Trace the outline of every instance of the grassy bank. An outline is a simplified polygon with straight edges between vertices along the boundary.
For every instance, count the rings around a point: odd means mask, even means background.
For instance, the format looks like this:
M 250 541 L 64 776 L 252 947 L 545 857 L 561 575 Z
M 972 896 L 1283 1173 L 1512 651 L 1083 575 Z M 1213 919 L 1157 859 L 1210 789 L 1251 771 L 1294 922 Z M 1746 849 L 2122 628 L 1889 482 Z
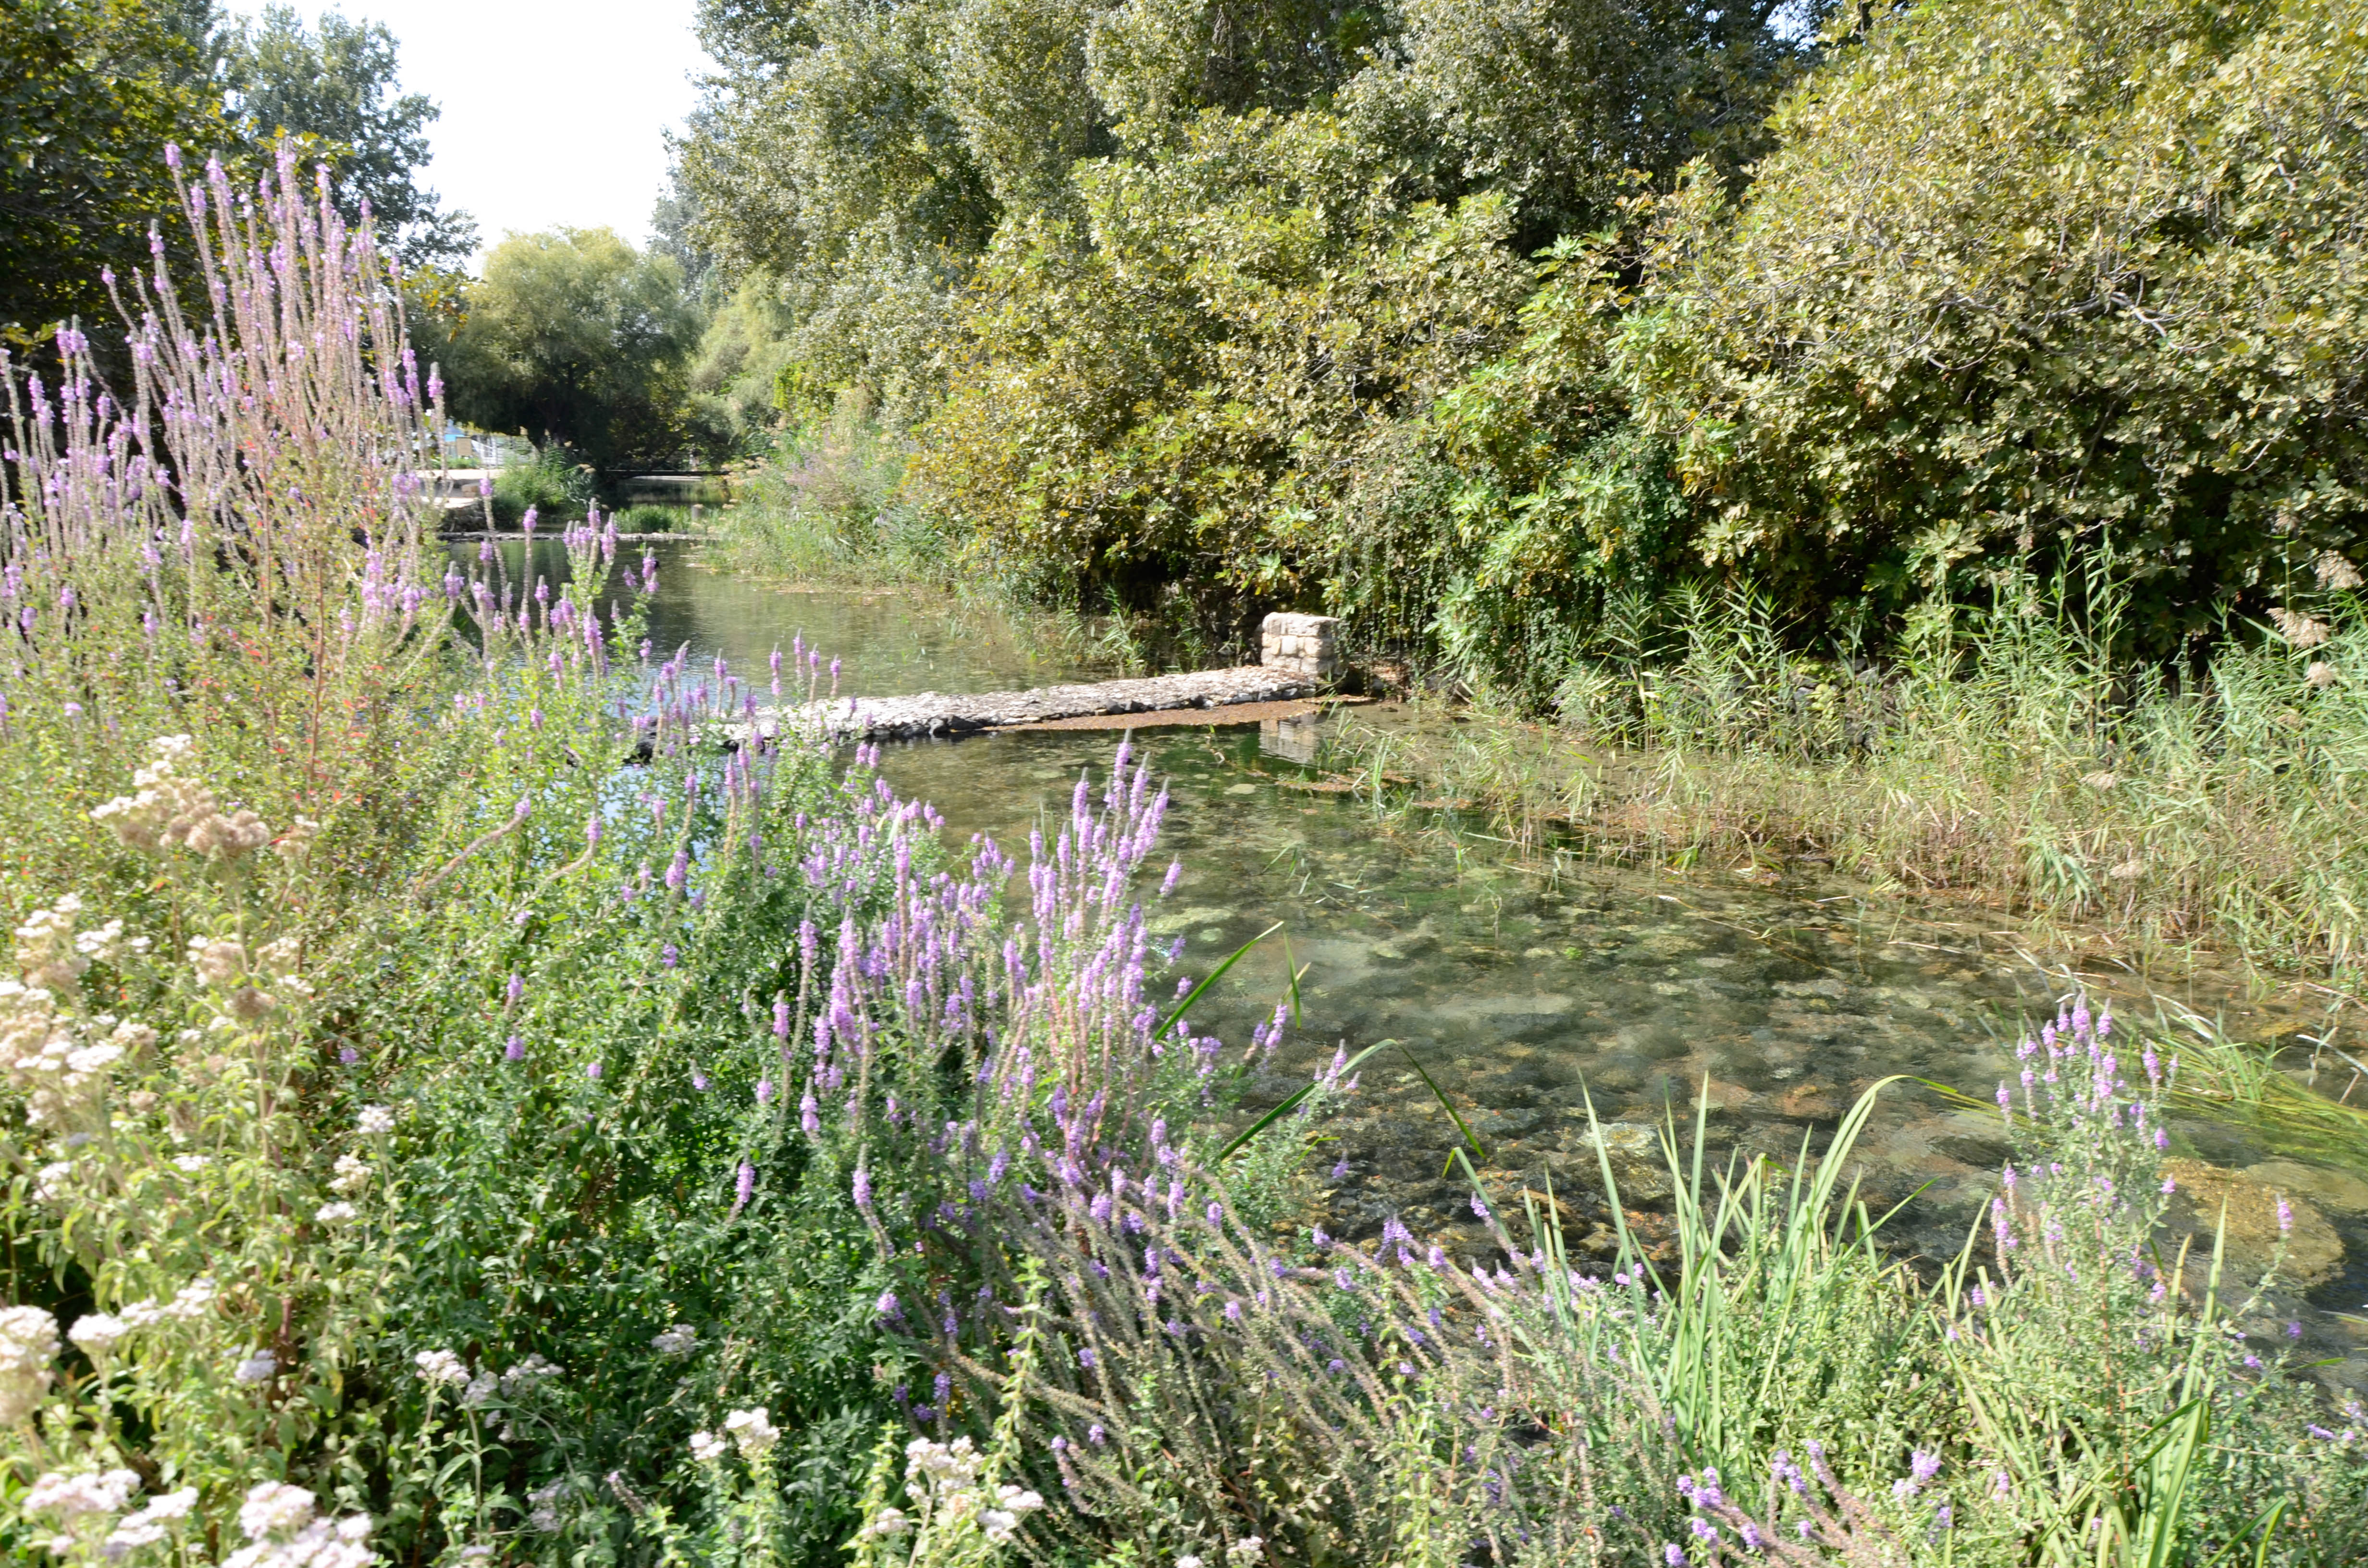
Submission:
M 1348 1057 L 1258 1123 L 1242 1111 L 1284 1019 L 1237 1048 L 1190 1027 L 1206 967 L 1150 941 L 1166 796 L 1121 748 L 1015 863 L 991 844 L 947 846 L 935 812 L 807 737 L 717 745 L 720 722 L 811 685 L 819 670 L 651 661 L 634 604 L 600 613 L 602 589 L 652 584 L 605 528 L 570 528 L 565 585 L 466 572 L 433 546 L 416 453 L 443 414 L 404 353 L 377 258 L 311 204 L 289 161 L 252 222 L 219 176 L 191 199 L 216 314 L 195 327 L 131 288 L 140 384 L 108 399 L 74 357 L 63 389 L 18 379 L 4 545 L 12 622 L 0 812 L 18 979 L 0 986 L 0 1155 L 8 1244 L 0 1276 L 0 1548 L 12 1561 L 332 1568 L 370 1563 L 754 1564 L 1702 1562 L 2347 1562 L 2368 1548 L 2367 1415 L 2289 1366 L 2274 1271 L 2242 1282 L 2167 1239 L 2164 1108 L 2180 1068 L 2081 1007 L 2043 1027 L 1997 1099 L 2013 1153 L 1987 1226 L 1936 1282 L 1887 1263 L 1844 1178 L 1863 1105 L 1793 1177 L 1763 1162 L 1717 1170 L 1673 1127 L 1675 1248 L 1575 1271 L 1552 1222 L 1516 1194 L 1474 1192 L 1489 1243 L 1449 1253 L 1395 1222 L 1350 1239 L 1292 1224 L 1311 1135 L 1358 1079 Z
M 1840 648 L 1804 654 L 1765 598 L 1745 590 L 1636 604 L 1561 683 L 1557 721 L 1541 724 L 1480 706 L 1463 723 L 1349 727 L 1325 760 L 1389 801 L 1458 801 L 1467 817 L 1531 850 L 1577 836 L 1597 852 L 1752 867 L 1808 858 L 1884 888 L 1970 896 L 2039 928 L 2146 959 L 2200 947 L 2237 952 L 2265 969 L 2355 976 L 2368 926 L 2368 849 L 2355 828 L 2368 776 L 2368 711 L 2362 671 L 2368 631 L 2347 591 L 2328 621 L 2298 622 L 2294 637 L 2231 638 L 2188 680 L 2111 658 L 2111 617 L 2076 616 L 2039 591 L 2003 596 L 2010 612 L 1931 605 L 1899 657 L 1876 663 Z

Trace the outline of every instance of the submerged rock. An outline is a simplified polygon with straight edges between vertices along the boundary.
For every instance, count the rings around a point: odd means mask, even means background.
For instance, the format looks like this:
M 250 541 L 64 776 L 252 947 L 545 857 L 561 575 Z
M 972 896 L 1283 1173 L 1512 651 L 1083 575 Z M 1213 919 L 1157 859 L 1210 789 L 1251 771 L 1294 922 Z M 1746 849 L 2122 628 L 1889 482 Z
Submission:
M 2178 1184 L 2169 1218 L 2174 1232 L 2195 1236 L 2187 1271 L 2191 1282 L 2206 1278 L 2212 1247 L 2225 1210 L 2226 1257 L 2222 1285 L 2224 1291 L 2247 1289 L 2276 1257 L 2282 1236 L 2278 1203 L 2285 1201 L 2292 1227 L 2283 1233 L 2284 1254 L 2278 1271 L 2283 1283 L 2308 1289 L 2333 1277 L 2340 1267 L 2344 1249 L 2335 1228 L 2319 1209 L 2293 1187 L 2179 1157 L 2163 1161 L 2163 1173 Z
M 1599 1146 L 1607 1163 L 1622 1204 L 1658 1202 L 1673 1195 L 1675 1187 L 1658 1131 L 1649 1125 L 1631 1122 L 1606 1122 L 1592 1130 L 1580 1121 L 1566 1136 L 1566 1143 L 1587 1175 L 1596 1176 Z

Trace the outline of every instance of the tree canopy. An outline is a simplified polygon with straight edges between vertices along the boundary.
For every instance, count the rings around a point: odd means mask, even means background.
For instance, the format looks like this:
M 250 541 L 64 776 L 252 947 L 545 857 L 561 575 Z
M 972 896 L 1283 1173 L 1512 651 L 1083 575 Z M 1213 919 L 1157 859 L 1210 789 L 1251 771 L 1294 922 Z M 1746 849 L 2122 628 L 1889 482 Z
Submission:
M 2128 631 L 2156 655 L 2349 574 L 2368 546 L 2363 451 L 2368 0 L 2042 0 L 2009 8 L 1950 0 L 1891 8 L 1655 0 L 928 0 L 710 1 L 701 15 L 721 68 L 683 165 L 706 244 L 734 276 L 768 278 L 786 319 L 782 382 L 814 395 L 860 385 L 921 448 L 912 473 L 958 539 L 1036 581 L 1141 597 L 1179 587 L 1231 617 L 1281 602 L 1348 613 L 1368 636 L 1430 649 L 1481 677 L 1539 687 L 1597 631 L 1609 595 L 1725 574 L 1763 579 L 1813 627 L 1893 621 L 1923 594 L 1995 593 L 2067 560 L 2105 571 L 2131 593 Z
M 268 167 L 273 146 L 283 133 L 331 168 L 336 201 L 350 222 L 369 204 L 388 244 L 411 265 L 455 263 L 474 245 L 473 227 L 464 215 L 446 212 L 416 179 L 428 153 L 424 131 L 438 111 L 423 96 L 398 92 L 395 42 L 383 25 L 348 22 L 331 11 L 309 30 L 293 10 L 275 6 L 251 23 L 224 25 L 209 0 L 0 0 L 0 336 L 19 348 L 42 341 L 62 319 L 113 322 L 102 272 L 122 275 L 149 263 L 152 228 L 175 244 L 176 199 L 165 150 L 175 145 L 198 165 L 211 155 L 244 172 Z
M 426 131 L 440 111 L 425 95 L 399 92 L 397 42 L 383 23 L 348 21 L 333 10 L 322 13 L 316 29 L 308 29 L 292 6 L 273 6 L 222 34 L 222 77 L 230 119 L 250 145 L 267 144 L 283 132 L 306 139 L 331 167 L 336 203 L 349 222 L 358 221 L 365 204 L 375 218 L 381 241 L 408 265 L 455 263 L 475 247 L 475 225 L 465 214 L 443 211 L 437 195 L 417 184 L 417 174 L 429 159 Z
M 602 471 L 679 462 L 687 441 L 685 364 L 697 339 L 699 324 L 673 257 L 639 252 L 606 228 L 509 236 L 488 255 L 483 277 L 467 289 L 464 313 L 438 354 L 444 364 L 454 414 L 482 426 L 563 443 Z
M 148 263 L 151 225 L 176 205 L 163 153 L 167 143 L 203 149 L 228 137 L 204 43 L 210 15 L 204 5 L 160 5 L 142 0 L 0 0 L 0 337 L 17 349 L 40 341 L 63 318 L 112 319 L 102 272 L 131 273 Z

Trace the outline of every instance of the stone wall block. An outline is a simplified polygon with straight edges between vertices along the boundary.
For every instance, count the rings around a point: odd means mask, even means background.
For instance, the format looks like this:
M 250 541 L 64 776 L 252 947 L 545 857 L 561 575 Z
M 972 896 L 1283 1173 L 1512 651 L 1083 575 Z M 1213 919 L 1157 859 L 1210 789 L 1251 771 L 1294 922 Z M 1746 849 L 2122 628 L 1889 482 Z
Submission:
M 1260 630 L 1261 665 L 1316 680 L 1332 680 L 1343 673 L 1338 642 L 1338 618 L 1287 612 L 1275 612 L 1266 617 Z

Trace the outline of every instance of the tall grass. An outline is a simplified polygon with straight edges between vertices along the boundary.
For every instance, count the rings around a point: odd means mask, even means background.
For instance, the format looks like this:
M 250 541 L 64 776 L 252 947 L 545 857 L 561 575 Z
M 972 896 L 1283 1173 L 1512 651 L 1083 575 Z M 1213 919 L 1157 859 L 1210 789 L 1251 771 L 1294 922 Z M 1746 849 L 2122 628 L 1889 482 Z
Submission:
M 734 471 L 733 504 L 719 515 L 720 540 L 709 553 L 723 569 L 763 579 L 827 585 L 889 586 L 907 585 L 951 587 L 958 575 L 943 544 L 922 513 L 900 494 L 907 450 L 904 441 L 871 419 L 860 403 L 848 398 L 828 417 L 780 436 L 771 452 Z
M 2192 681 L 2115 659 L 2111 592 L 2092 591 L 2077 615 L 2061 591 L 2028 582 L 2001 590 L 1995 609 L 1928 603 L 1886 662 L 1843 644 L 1804 654 L 1775 605 L 1748 585 L 1616 602 L 1591 653 L 1561 684 L 1559 724 L 1537 728 L 1503 715 L 1447 738 L 1356 733 L 1333 765 L 1421 779 L 1420 793 L 1462 799 L 1505 835 L 1533 846 L 1574 827 L 1601 847 L 1685 858 L 1813 857 L 1880 886 L 1970 894 L 2008 906 L 2041 925 L 2155 955 L 2202 945 L 2237 950 L 2262 966 L 2355 972 L 2368 935 L 2368 848 L 2356 827 L 2368 790 L 2368 621 L 2350 590 L 2329 592 L 2321 620 L 2297 621 L 2303 645 L 2279 636 L 2230 637 Z
M 1046 1282 L 1032 1374 L 1035 1440 L 1053 1454 L 1073 1512 L 1051 1517 L 1121 1561 L 1471 1562 L 2092 1563 L 2343 1562 L 2368 1545 L 2368 1410 L 2325 1416 L 2316 1390 L 2288 1369 L 2263 1323 L 2272 1275 L 2228 1292 L 2217 1256 L 2163 1246 L 2162 1115 L 2179 1068 L 2078 1006 L 2021 1043 L 2022 1083 L 1999 1087 L 2014 1146 L 1998 1197 L 1960 1256 L 1927 1281 L 1874 1245 L 1882 1225 L 1846 1183 L 1855 1138 L 1884 1085 L 1869 1091 L 1829 1142 L 1785 1171 L 1760 1155 L 1718 1167 L 1705 1160 L 1706 1101 L 1689 1142 L 1671 1125 L 1664 1147 L 1677 1193 L 1673 1256 L 1654 1258 L 1623 1226 L 1617 1259 L 1600 1275 L 1577 1269 L 1536 1194 L 1516 1213 L 1475 1187 L 1473 1207 L 1494 1238 L 1480 1256 L 1428 1244 L 1392 1221 L 1367 1241 L 1262 1232 L 1232 1213 L 1221 1173 L 1181 1160 L 1179 1177 L 1085 1186 L 1021 1238 Z M 1618 1183 L 1607 1162 L 1599 1177 L 1619 1214 Z

